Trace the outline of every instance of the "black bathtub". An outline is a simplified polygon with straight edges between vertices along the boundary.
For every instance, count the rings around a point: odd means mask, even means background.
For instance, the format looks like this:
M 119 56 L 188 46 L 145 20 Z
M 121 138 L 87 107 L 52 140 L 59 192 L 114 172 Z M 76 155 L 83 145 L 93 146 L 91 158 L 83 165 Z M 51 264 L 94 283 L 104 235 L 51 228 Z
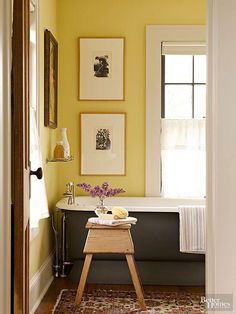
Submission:
M 179 252 L 179 214 L 177 208 L 171 203 L 166 207 L 159 207 L 143 205 L 139 201 L 139 205 L 126 206 L 130 211 L 130 216 L 136 217 L 138 221 L 136 225 L 132 226 L 131 231 L 135 248 L 135 257 L 137 264 L 139 273 L 143 284 L 152 285 L 204 285 L 205 281 L 205 256 L 198 254 L 188 254 Z M 69 277 L 76 281 L 79 280 L 84 259 L 83 248 L 86 239 L 87 231 L 85 227 L 88 218 L 94 216 L 94 212 L 90 209 L 84 209 L 76 210 L 58 203 L 56 207 L 60 208 L 64 207 L 66 218 L 66 235 L 68 246 L 68 257 L 74 264 Z M 91 265 L 88 282 L 92 283 L 117 284 L 131 284 L 131 280 L 126 262 L 122 255 L 110 254 L 96 254 Z M 93 201 L 89 198 L 81 197 L 76 200 L 84 208 Z M 132 199 L 128 198 L 114 198 L 107 204 L 122 204 L 127 203 L 125 199 Z M 192 200 L 186 204 L 194 204 Z M 134 203 L 137 198 L 133 198 Z M 183 205 L 183 201 L 179 204 Z

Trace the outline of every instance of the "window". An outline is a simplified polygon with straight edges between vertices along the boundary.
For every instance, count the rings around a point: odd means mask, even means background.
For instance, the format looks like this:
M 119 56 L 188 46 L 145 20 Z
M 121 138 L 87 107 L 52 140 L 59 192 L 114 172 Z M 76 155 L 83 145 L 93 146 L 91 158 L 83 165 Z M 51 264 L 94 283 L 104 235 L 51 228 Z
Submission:
M 205 194 L 205 128 L 206 102 L 206 71 L 205 40 L 205 28 L 201 26 L 153 26 L 147 26 L 146 61 L 146 196 L 160 196 L 170 198 L 203 198 Z
M 167 50 L 163 49 L 164 53 L 162 53 L 162 89 L 161 112 L 161 117 L 168 119 L 181 119 L 200 118 L 204 118 L 206 114 L 206 55 L 182 54 L 167 54 Z M 197 47 L 192 47 L 192 53 L 194 53 L 194 48 L 198 48 Z
M 161 192 L 162 197 L 189 198 L 203 198 L 205 194 L 205 128 L 206 102 L 206 54 L 197 54 L 201 49 L 202 45 L 190 43 L 168 43 L 162 42 L 162 60 L 161 67 L 162 79 L 161 116 L 162 120 L 161 125 Z
M 30 149 L 30 153 L 31 169 L 35 170 L 42 166 L 42 159 L 40 146 L 39 129 L 40 129 L 39 122 L 40 109 L 39 92 L 39 17 L 39 0 L 30 0 L 30 60 L 29 64 L 30 86 Z M 30 241 L 37 235 L 38 231 L 39 220 L 48 217 L 48 206 L 44 178 L 39 180 L 33 176 L 31 178 L 31 187 L 30 210 Z
M 38 41 L 39 37 L 38 30 L 38 8 L 37 1 L 35 0 L 31 0 L 30 3 L 30 43 L 29 74 L 30 80 L 29 99 L 31 111 L 33 114 L 35 118 L 37 124 L 38 132 L 39 130 L 39 117 L 40 113 L 39 102 L 39 45 Z

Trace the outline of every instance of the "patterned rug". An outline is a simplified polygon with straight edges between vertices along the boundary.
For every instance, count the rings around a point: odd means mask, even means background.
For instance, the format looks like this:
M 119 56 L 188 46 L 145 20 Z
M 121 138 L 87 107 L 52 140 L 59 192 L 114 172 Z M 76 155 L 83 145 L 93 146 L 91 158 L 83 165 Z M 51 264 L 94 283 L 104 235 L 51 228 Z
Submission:
M 145 292 L 145 301 L 148 309 L 145 311 L 140 310 L 136 295 L 134 291 L 97 290 L 85 292 L 80 307 L 75 306 L 74 302 L 76 294 L 76 290 L 62 290 L 59 296 L 53 311 L 54 314 L 81 314 L 79 313 L 88 314 L 129 314 L 133 313 L 148 314 L 197 314 L 206 313 L 204 304 L 200 303 L 201 296 L 200 293 L 172 292 Z

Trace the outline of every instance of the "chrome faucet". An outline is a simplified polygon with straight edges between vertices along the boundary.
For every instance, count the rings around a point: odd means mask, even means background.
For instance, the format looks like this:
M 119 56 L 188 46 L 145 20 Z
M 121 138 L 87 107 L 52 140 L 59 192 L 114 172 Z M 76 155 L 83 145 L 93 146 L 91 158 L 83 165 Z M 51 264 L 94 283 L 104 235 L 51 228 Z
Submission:
M 75 202 L 75 187 L 74 182 L 70 182 L 66 184 L 66 192 L 62 194 L 67 197 L 68 197 L 68 205 L 72 205 L 73 204 L 74 206 Z

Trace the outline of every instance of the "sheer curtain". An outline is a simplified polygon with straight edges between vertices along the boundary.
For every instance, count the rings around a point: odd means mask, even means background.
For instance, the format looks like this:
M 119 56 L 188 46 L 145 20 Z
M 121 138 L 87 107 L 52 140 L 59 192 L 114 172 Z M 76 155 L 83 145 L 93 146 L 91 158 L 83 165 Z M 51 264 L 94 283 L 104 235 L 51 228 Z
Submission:
M 29 66 L 30 74 L 30 153 L 31 169 L 35 170 L 40 167 L 42 167 L 42 158 L 40 145 L 40 141 L 39 137 L 36 117 L 40 109 L 39 105 L 40 103 L 38 98 L 39 88 L 38 83 L 39 79 L 38 62 L 39 57 L 38 48 L 38 10 L 37 3 L 30 2 L 30 68 Z M 46 192 L 44 177 L 40 180 L 37 179 L 36 176 L 31 176 L 31 187 L 30 210 L 30 235 L 32 240 L 34 236 L 38 234 L 38 227 L 40 219 L 44 218 L 49 217 L 48 203 L 47 199 Z
M 206 162 L 205 127 L 205 119 L 162 119 L 161 144 L 161 155 L 162 177 L 162 196 L 174 198 L 202 198 L 205 196 L 206 182 Z
M 37 179 L 36 176 L 31 176 L 31 187 L 30 210 L 30 228 L 35 230 L 30 232 L 34 235 L 37 230 L 40 219 L 49 217 L 48 203 L 47 198 L 45 184 L 44 177 L 40 180 Z M 30 112 L 30 153 L 31 169 L 35 170 L 39 167 L 42 167 L 42 159 L 39 139 L 37 126 L 36 124 L 35 111 L 31 107 Z

